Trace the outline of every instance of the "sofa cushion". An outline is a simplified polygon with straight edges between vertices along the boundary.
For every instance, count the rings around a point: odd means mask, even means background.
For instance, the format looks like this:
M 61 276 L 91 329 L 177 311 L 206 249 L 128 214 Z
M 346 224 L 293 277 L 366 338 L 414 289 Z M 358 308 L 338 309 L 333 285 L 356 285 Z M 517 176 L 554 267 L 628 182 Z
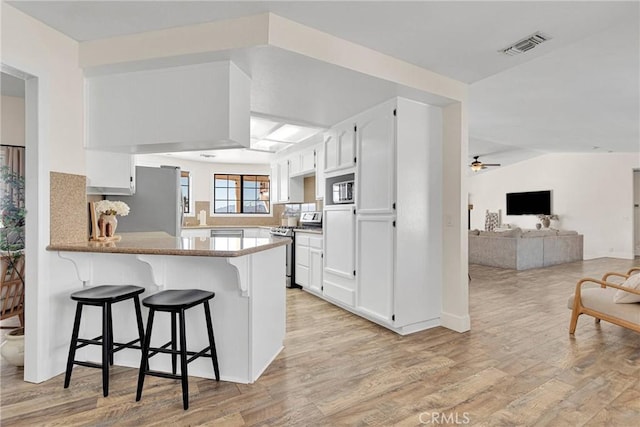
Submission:
M 471 236 L 476 236 L 480 234 L 480 231 L 477 229 L 472 229 L 474 230 L 469 230 L 468 234 Z
M 500 231 L 496 232 L 497 236 L 500 237 L 520 237 L 522 231 L 520 228 L 516 227 L 516 228 L 509 229 L 504 231 Z
M 632 303 L 636 303 L 640 302 L 640 295 L 635 294 L 623 291 L 624 290 L 617 290 L 613 298 L 614 302 L 620 304 Z M 622 282 L 621 286 L 632 289 L 640 291 L 640 274 L 632 274 L 623 284 Z
M 581 301 L 583 306 L 609 315 L 621 319 L 640 325 L 640 305 L 632 304 L 614 304 L 613 297 L 617 290 L 613 288 L 601 288 L 600 286 L 591 288 L 583 287 L 581 291 Z M 568 300 L 568 308 L 573 309 L 574 296 L 572 295 Z

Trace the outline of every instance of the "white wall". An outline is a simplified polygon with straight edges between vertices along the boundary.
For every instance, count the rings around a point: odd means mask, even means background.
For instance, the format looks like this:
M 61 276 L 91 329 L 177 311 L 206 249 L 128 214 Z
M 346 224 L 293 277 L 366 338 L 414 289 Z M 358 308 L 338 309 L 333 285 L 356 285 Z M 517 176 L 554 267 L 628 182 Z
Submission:
M 45 251 L 49 242 L 50 222 L 49 215 L 50 171 L 85 175 L 85 159 L 83 145 L 83 76 L 78 64 L 78 43 L 3 2 L 1 6 L 1 25 L 2 64 L 34 76 L 27 81 L 25 98 L 27 114 L 26 200 L 27 206 L 26 253 L 26 309 L 25 364 L 24 377 L 26 381 L 39 382 L 63 372 L 73 320 L 73 305 L 69 297 L 70 291 L 80 289 L 82 285 L 68 261 L 61 260 L 56 253 Z
M 1 130 L 0 143 L 7 145 L 25 146 L 25 107 L 24 98 L 11 96 L 1 96 Z
M 552 221 L 552 228 L 575 230 L 584 235 L 584 259 L 603 257 L 633 258 L 633 169 L 640 167 L 640 156 L 636 153 L 609 153 L 605 154 L 549 154 L 475 175 L 469 181 L 469 202 L 473 204 L 471 228 L 484 229 L 485 211 L 502 209 L 502 222 L 523 228 L 534 228 L 538 221 L 535 215 L 519 216 L 506 216 L 506 193 L 545 190 L 552 190 L 552 213 L 559 215 L 559 221 Z
M 141 166 L 158 167 L 162 165 L 176 166 L 191 173 L 192 183 L 192 197 L 194 201 L 210 201 L 211 197 L 211 186 L 213 174 L 217 173 L 252 174 L 271 175 L 270 165 L 266 164 L 235 164 L 204 162 L 193 161 L 157 155 L 135 155 L 135 164 Z

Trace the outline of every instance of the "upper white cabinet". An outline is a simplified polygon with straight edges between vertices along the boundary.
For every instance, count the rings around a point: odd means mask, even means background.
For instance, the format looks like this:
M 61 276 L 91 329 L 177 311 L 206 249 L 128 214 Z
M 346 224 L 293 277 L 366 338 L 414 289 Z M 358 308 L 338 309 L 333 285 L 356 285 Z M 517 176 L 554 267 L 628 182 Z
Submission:
M 86 146 L 90 148 L 132 153 L 145 153 L 188 150 L 240 147 L 249 145 L 250 79 L 230 61 L 218 62 L 90 77 L 85 79 Z
M 394 210 L 396 174 L 395 155 L 396 135 L 395 104 L 385 103 L 378 107 L 368 111 L 357 118 L 357 178 L 356 198 L 359 214 L 392 214 Z
M 87 178 L 87 194 L 93 194 L 116 195 L 132 195 L 135 191 L 135 167 L 132 155 L 125 153 L 120 153 L 92 150 L 85 150 Z
M 324 149 L 323 144 L 319 144 L 316 148 L 315 186 L 316 200 L 324 199 L 325 190 L 324 167 Z
M 337 125 L 325 133 L 324 144 L 324 172 L 327 173 L 340 170 L 352 168 L 356 162 L 356 126 L 353 121 L 347 121 Z
M 304 198 L 304 185 L 303 180 L 301 177 L 297 179 L 291 177 L 291 158 L 287 157 L 276 162 L 272 166 L 272 182 L 276 182 L 275 191 L 272 186 L 272 191 L 274 191 L 273 203 L 302 203 Z
M 290 163 L 290 177 L 314 175 L 316 172 L 316 147 L 309 147 L 288 156 Z

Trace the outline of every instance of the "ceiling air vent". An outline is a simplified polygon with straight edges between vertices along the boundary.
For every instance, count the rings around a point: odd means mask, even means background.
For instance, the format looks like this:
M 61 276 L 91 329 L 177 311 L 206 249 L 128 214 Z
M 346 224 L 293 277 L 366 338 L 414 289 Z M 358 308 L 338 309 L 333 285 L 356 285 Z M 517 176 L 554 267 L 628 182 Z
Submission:
M 506 48 L 499 50 L 499 52 L 512 56 L 517 55 L 523 53 L 532 49 L 538 45 L 546 41 L 551 39 L 551 37 L 540 32 L 536 32 L 536 33 L 511 45 Z

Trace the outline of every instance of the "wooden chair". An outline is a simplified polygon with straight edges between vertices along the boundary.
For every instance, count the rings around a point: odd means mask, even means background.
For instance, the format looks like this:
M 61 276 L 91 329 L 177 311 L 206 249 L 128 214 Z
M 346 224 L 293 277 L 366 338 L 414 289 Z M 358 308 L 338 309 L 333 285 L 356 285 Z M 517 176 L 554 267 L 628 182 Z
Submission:
M 632 274 L 640 274 L 640 267 L 633 267 L 625 273 L 609 272 L 603 275 L 601 280 L 590 278 L 581 279 L 576 286 L 575 294 L 568 299 L 568 308 L 572 310 L 569 331 L 573 336 L 577 325 L 578 317 L 582 314 L 587 314 L 594 317 L 596 323 L 604 320 L 640 333 L 640 303 L 624 304 L 615 304 L 612 297 L 618 289 L 629 293 L 640 295 L 640 291 L 620 286 L 620 283 L 614 283 L 609 280 L 613 278 L 624 281 Z M 600 284 L 600 287 L 582 287 L 588 283 Z
M 25 290 L 23 281 L 25 268 L 25 259 L 24 255 L 1 255 L 0 285 L 0 321 L 15 316 L 19 316 L 20 326 L 24 328 L 24 294 Z

